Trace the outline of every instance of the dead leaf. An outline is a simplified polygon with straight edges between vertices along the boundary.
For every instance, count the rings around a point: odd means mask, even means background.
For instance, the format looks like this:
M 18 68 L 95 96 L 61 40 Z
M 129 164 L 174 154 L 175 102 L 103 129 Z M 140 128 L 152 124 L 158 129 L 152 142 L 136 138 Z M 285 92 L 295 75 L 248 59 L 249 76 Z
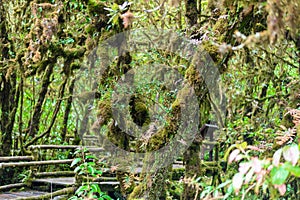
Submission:
M 125 29 L 129 26 L 130 26 L 134 18 L 133 12 L 132 14 L 130 11 L 127 11 L 127 12 L 121 15 L 121 19 L 123 20 L 123 24 Z

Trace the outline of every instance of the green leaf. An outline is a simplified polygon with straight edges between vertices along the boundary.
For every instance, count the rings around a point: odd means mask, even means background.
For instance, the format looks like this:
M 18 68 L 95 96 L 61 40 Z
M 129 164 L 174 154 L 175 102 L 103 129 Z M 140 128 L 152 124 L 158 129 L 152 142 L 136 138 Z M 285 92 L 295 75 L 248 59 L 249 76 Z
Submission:
M 211 186 L 209 186 L 205 187 L 205 188 L 202 192 L 200 196 L 200 199 L 202 199 L 210 193 L 213 189 Z
M 88 162 L 88 165 L 93 166 L 97 165 L 93 162 Z
M 71 166 L 72 168 L 74 166 L 82 160 L 82 158 L 76 158 L 72 161 Z
M 95 193 L 101 193 L 101 190 L 98 184 L 92 184 L 91 186 L 91 190 Z
M 227 190 L 225 195 L 223 199 L 226 199 L 233 193 L 234 189 L 232 185 L 230 185 Z
M 281 166 L 282 167 L 273 167 L 273 169 L 272 169 L 270 174 L 271 176 L 271 180 L 274 185 L 282 185 L 286 180 L 289 174 L 289 171 L 285 169 L 285 168 Z
M 91 166 L 87 166 L 87 171 L 88 169 L 89 174 L 93 175 L 95 173 L 95 169 Z
M 114 3 L 111 8 L 113 9 L 111 10 L 117 11 L 119 9 L 119 5 L 115 3 Z
M 86 159 L 97 159 L 95 155 L 86 155 Z
M 224 187 L 230 183 L 231 183 L 231 180 L 228 180 L 222 183 L 217 186 L 216 190 L 220 189 Z
M 283 167 L 284 168 L 288 170 L 293 176 L 300 177 L 300 167 L 296 166 L 293 166 L 290 162 L 289 164 L 288 162 L 284 164 Z
M 95 170 L 95 174 L 102 175 L 104 173 L 100 170 Z
M 112 24 L 117 24 L 118 22 L 119 17 L 116 13 L 116 15 L 114 15 L 112 20 Z
M 79 167 L 78 165 L 74 170 L 75 173 L 79 172 L 81 169 L 80 165 Z
M 240 144 L 240 148 L 245 149 L 247 146 L 248 145 L 247 142 L 244 142 Z
M 80 186 L 76 191 L 75 194 L 79 195 L 79 196 L 85 193 L 85 192 L 88 188 L 88 186 L 86 185 L 82 185 L 84 186 Z

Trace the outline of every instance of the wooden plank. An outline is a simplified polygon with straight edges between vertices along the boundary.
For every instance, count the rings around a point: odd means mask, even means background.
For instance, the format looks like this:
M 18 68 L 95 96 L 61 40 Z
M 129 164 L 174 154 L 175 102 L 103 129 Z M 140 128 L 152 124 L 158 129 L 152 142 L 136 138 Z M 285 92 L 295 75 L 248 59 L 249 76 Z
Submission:
M 75 178 L 73 177 L 62 177 L 58 178 L 47 178 L 35 179 L 32 181 L 33 183 L 44 184 L 61 185 L 62 186 L 70 186 L 75 184 Z
M 28 191 L 9 192 L 1 193 L 0 195 L 0 199 L 3 200 L 8 200 L 26 197 L 28 197 L 33 198 L 31 197 L 42 195 L 47 193 L 43 192 L 37 191 L 32 190 L 28 190 Z
M 16 198 L 16 200 L 36 200 L 49 199 L 53 199 L 53 197 L 69 194 L 73 194 L 75 192 L 76 188 L 74 187 L 68 187 L 70 188 L 65 188 L 54 192 L 52 193 L 44 193 L 40 195 L 31 196 L 23 197 Z
M 47 165 L 64 164 L 71 164 L 73 160 L 74 159 L 68 159 L 64 160 L 55 160 L 39 161 L 22 162 L 0 163 L 0 170 L 1 168 L 12 167 L 29 166 L 43 165 Z
M 87 148 L 89 151 L 89 149 L 94 150 L 101 151 L 105 150 L 101 147 L 93 146 L 87 146 L 71 145 L 33 145 L 29 146 L 29 149 L 74 149 L 81 148 L 79 149 Z
M 0 157 L 0 162 L 4 162 L 19 161 L 32 161 L 34 159 L 33 156 L 12 156 L 8 157 Z
M 75 172 L 71 171 L 58 171 L 54 172 L 38 172 L 34 175 L 39 178 L 42 177 L 51 177 L 66 176 L 75 176 Z
M 82 146 L 74 145 L 32 145 L 28 147 L 30 148 L 28 149 L 71 149 L 82 148 Z
M 24 187 L 27 185 L 24 183 L 15 183 L 17 184 L 12 184 L 0 186 L 0 191 L 11 190 L 9 189 Z

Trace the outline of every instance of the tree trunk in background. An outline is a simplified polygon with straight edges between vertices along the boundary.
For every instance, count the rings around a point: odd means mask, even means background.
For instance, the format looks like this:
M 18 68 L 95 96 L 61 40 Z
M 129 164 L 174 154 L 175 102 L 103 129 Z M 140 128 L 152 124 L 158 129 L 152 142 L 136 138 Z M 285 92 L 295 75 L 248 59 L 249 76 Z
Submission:
M 197 4 L 197 0 L 186 0 L 185 4 L 186 8 L 186 13 L 185 15 L 187 20 L 188 26 L 189 27 L 191 27 L 197 24 L 198 16 Z
M 0 0 L 0 47 L 1 51 L 0 58 L 1 63 L 3 62 L 0 66 L 4 68 L 0 76 L 0 104 L 1 108 L 0 117 L 0 156 L 10 156 L 12 148 L 12 136 L 13 138 L 12 132 L 16 113 L 18 104 L 19 94 L 16 87 L 16 70 L 11 66 L 3 64 L 5 61 L 9 59 L 9 49 L 8 47 L 9 41 L 6 28 L 6 15 L 3 4 L 2 0 Z M 0 169 L 0 185 L 6 184 L 5 180 L 10 180 L 11 182 L 13 176 L 14 170 L 6 170 Z
M 1 130 L 0 137 L 0 156 L 6 156 L 10 155 L 12 146 L 12 135 L 13 125 L 15 120 L 15 116 L 17 109 L 17 104 L 19 96 L 17 91 L 16 84 L 16 71 L 13 66 L 5 65 L 1 65 L 1 67 L 6 68 L 1 74 L 0 81 L 0 103 L 1 107 L 0 130 Z M 4 62 L 9 59 L 9 49 L 7 46 L 9 43 L 6 27 L 6 14 L 4 8 L 3 2 L 0 0 L 0 28 L 1 62 L 5 63 Z

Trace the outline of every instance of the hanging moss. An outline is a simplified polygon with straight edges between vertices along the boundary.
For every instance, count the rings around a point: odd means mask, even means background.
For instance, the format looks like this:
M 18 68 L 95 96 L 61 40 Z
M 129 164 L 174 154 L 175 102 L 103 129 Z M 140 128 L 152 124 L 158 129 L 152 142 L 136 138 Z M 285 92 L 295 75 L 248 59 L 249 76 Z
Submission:
M 135 95 L 131 97 L 130 100 L 129 104 L 131 108 L 130 111 L 130 113 L 132 117 L 134 123 L 141 127 L 149 124 L 150 122 L 150 118 L 147 106 L 146 105 L 144 100 L 140 97 L 136 95 Z
M 180 106 L 180 100 L 178 99 L 176 99 L 173 103 L 171 107 L 172 107 L 171 115 L 172 116 L 167 119 L 167 124 L 165 128 L 159 130 L 156 134 L 151 137 L 148 143 L 147 148 L 148 151 L 154 151 L 159 149 L 166 144 L 169 140 L 171 136 L 171 135 L 175 135 L 177 131 L 179 125 L 178 121 L 180 118 L 180 114 L 181 110 Z
M 111 102 L 109 98 L 108 97 L 104 97 L 104 99 L 98 103 L 97 119 L 101 117 L 102 121 L 101 119 L 101 125 L 106 124 L 107 124 L 108 120 L 112 117 L 112 113 Z

